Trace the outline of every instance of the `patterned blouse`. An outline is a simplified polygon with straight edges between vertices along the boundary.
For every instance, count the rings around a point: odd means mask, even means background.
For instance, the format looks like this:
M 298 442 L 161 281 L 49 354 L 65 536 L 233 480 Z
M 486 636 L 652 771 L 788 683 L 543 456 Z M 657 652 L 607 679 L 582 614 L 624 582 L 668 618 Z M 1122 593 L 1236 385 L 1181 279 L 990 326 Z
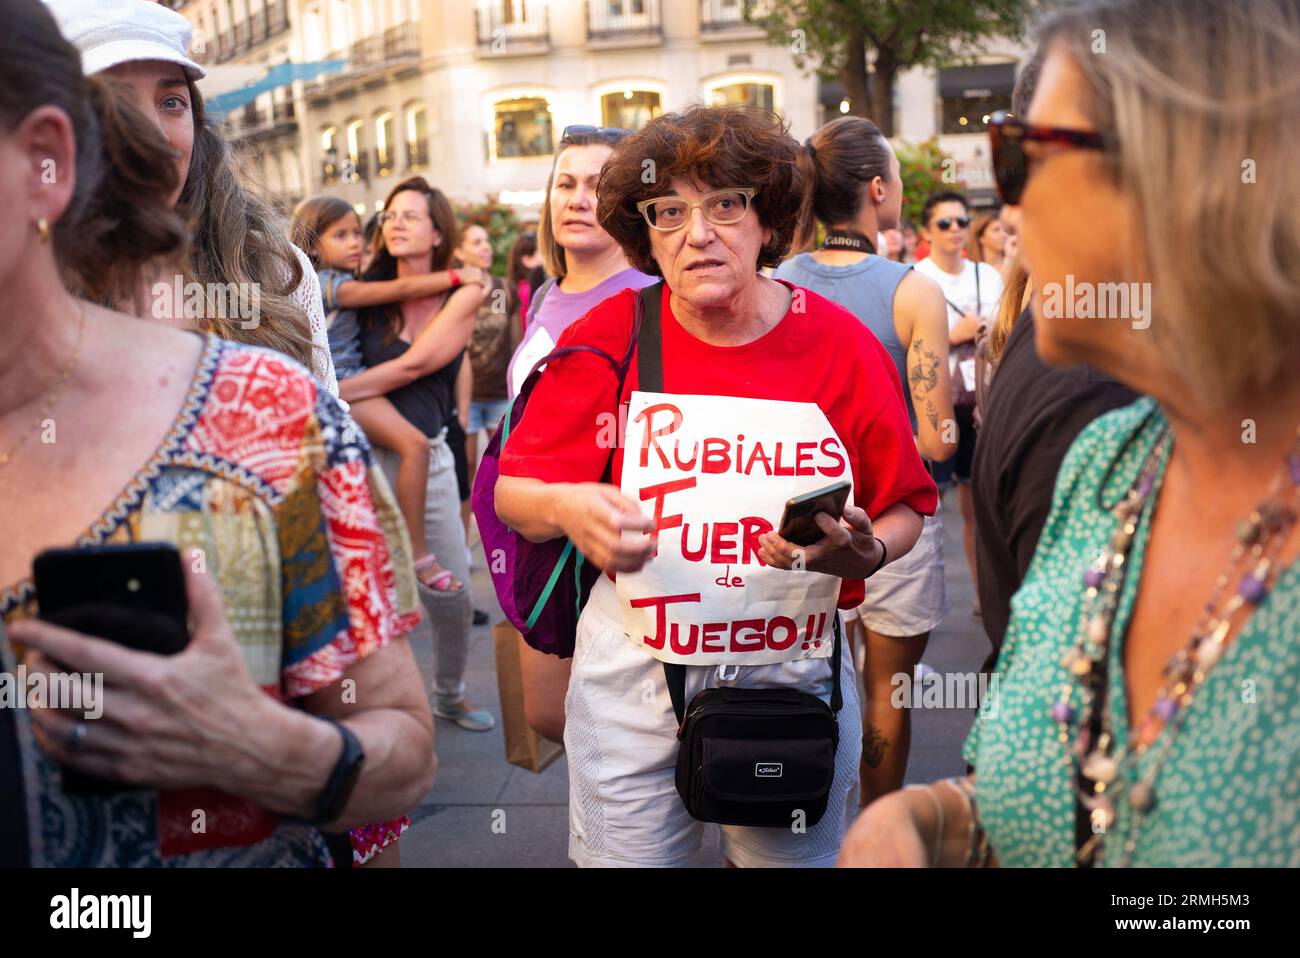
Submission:
M 1164 416 L 1152 398 L 1147 398 L 1099 418 L 1079 435 L 1061 466 L 1050 514 L 1023 584 L 1012 600 L 1011 620 L 998 663 L 999 694 L 990 695 L 965 745 L 965 759 L 976 768 L 978 812 L 1000 864 L 1008 866 L 1071 866 L 1076 842 L 1073 739 L 1064 745 L 1049 711 L 1069 677 L 1062 659 L 1075 640 L 1080 621 L 1084 572 L 1114 531 L 1114 518 L 1097 505 L 1097 492 L 1111 463 L 1119 461 L 1101 498 L 1111 505 L 1130 487 L 1165 424 Z M 1131 864 L 1140 867 L 1300 866 L 1300 563 L 1292 563 L 1230 644 L 1193 699 L 1154 783 L 1155 804 L 1138 819 Z M 1112 634 L 1124 636 L 1133 610 L 1150 533 L 1153 492 L 1134 539 Z M 1129 738 L 1121 642 L 1109 645 L 1107 708 L 1118 750 Z M 1116 802 L 1118 818 L 1102 845 L 1101 865 L 1120 865 L 1133 814 L 1123 800 Z M 1126 763 L 1123 780 L 1129 786 L 1158 762 L 1168 728 L 1133 768 Z M 1167 451 L 1157 474 L 1157 492 L 1169 459 Z
M 338 681 L 350 665 L 380 649 L 420 621 L 407 536 L 384 476 L 371 462 L 367 440 L 335 400 L 293 362 L 280 354 L 207 336 L 187 397 L 164 442 L 99 519 L 78 540 L 77 545 L 147 541 L 174 543 L 185 561 L 201 562 L 220 584 L 229 621 L 253 678 L 265 693 L 287 704 Z M 217 789 L 123 791 L 95 800 L 62 791 L 60 769 L 35 745 L 24 710 L 16 710 L 33 865 L 55 866 L 327 865 L 331 858 L 319 833 Z M 353 831 L 354 861 L 363 861 L 397 837 L 409 823 L 404 819 Z M 7 624 L 36 614 L 34 586 L 26 579 L 0 593 L 0 612 Z M 4 648 L 5 665 L 12 666 L 14 649 Z

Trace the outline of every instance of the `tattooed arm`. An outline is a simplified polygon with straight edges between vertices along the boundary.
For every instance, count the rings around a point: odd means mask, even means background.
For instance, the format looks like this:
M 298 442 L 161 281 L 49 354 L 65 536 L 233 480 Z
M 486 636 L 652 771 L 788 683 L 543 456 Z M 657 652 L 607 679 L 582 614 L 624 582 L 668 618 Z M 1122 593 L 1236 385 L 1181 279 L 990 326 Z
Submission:
M 923 456 L 934 461 L 944 461 L 957 451 L 957 432 L 952 404 L 950 379 L 947 316 L 942 292 L 933 280 L 912 271 L 906 275 L 896 291 L 894 303 L 895 327 L 903 343 L 907 344 L 907 383 L 917 419 L 917 448 Z

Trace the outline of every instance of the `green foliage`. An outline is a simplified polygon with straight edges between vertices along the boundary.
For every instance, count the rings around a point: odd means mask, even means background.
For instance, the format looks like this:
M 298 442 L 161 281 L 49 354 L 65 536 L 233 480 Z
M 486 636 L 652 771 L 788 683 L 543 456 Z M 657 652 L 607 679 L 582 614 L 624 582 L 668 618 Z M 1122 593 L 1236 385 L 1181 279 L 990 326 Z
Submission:
M 790 46 L 800 67 L 809 56 L 824 73 L 833 74 L 844 64 L 844 45 L 850 33 L 861 29 L 870 48 L 895 50 L 900 69 L 916 65 L 943 66 L 978 53 L 991 37 L 1022 38 L 1028 21 L 1049 3 L 1040 0 L 829 0 L 745 0 L 745 18 L 767 30 L 771 43 Z M 795 41 L 805 39 L 802 52 Z M 802 35 L 791 36 L 794 30 L 803 30 Z
M 518 236 L 523 230 L 517 215 L 511 207 L 501 204 L 496 194 L 490 194 L 483 203 L 457 204 L 455 210 L 458 222 L 462 230 L 469 225 L 479 225 L 487 230 L 494 252 L 492 272 L 499 277 L 504 277 L 507 269 L 509 252 Z
M 944 181 L 944 172 L 949 169 L 955 175 L 955 161 L 939 147 L 937 139 L 933 137 L 920 143 L 914 144 L 900 142 L 895 146 L 900 166 L 900 176 L 903 186 L 903 216 L 918 224 L 924 200 L 932 193 L 946 189 L 961 191 L 965 189 L 965 182 L 950 177 L 948 181 Z
M 875 62 L 877 75 L 890 86 L 896 74 L 914 66 L 942 67 L 974 58 L 995 36 L 1018 40 L 1024 36 L 1026 24 L 1043 8 L 1055 0 L 745 0 L 745 18 L 765 30 L 772 45 L 788 46 L 799 69 L 816 70 L 824 77 L 840 77 L 850 87 L 853 76 L 865 88 L 868 62 Z M 866 104 L 854 103 L 854 112 L 864 116 Z M 887 135 L 893 133 L 886 122 L 881 124 Z

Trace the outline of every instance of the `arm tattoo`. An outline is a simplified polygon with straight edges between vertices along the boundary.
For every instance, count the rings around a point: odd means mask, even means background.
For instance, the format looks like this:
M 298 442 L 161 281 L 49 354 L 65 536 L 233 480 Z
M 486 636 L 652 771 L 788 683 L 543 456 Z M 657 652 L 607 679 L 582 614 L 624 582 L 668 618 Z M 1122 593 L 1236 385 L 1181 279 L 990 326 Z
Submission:
M 924 411 L 927 419 L 933 429 L 937 431 L 939 427 L 939 418 L 937 408 L 933 400 L 927 397 L 925 401 L 925 407 Z
M 928 394 L 937 386 L 939 359 L 935 352 L 925 349 L 922 337 L 917 337 L 912 344 L 913 360 L 909 375 L 909 379 L 914 408 L 924 403 L 924 412 L 933 429 L 938 429 L 938 414 L 934 403 Z

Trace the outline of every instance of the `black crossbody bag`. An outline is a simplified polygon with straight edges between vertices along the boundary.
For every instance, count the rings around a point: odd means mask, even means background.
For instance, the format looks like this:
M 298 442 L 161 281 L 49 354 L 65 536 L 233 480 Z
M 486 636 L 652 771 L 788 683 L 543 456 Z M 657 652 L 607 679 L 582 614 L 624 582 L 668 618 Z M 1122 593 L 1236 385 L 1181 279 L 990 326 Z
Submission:
M 666 681 L 679 724 L 676 788 L 689 813 L 698 820 L 723 824 L 788 828 L 815 825 L 825 813 L 834 777 L 839 734 L 837 714 L 841 707 L 840 674 L 841 637 L 839 617 L 836 613 L 831 661 L 831 705 L 814 695 L 793 689 L 749 688 L 709 688 L 685 702 L 685 665 L 663 663 Z M 639 388 L 644 391 L 663 392 L 660 283 L 642 290 L 644 313 L 638 337 Z

